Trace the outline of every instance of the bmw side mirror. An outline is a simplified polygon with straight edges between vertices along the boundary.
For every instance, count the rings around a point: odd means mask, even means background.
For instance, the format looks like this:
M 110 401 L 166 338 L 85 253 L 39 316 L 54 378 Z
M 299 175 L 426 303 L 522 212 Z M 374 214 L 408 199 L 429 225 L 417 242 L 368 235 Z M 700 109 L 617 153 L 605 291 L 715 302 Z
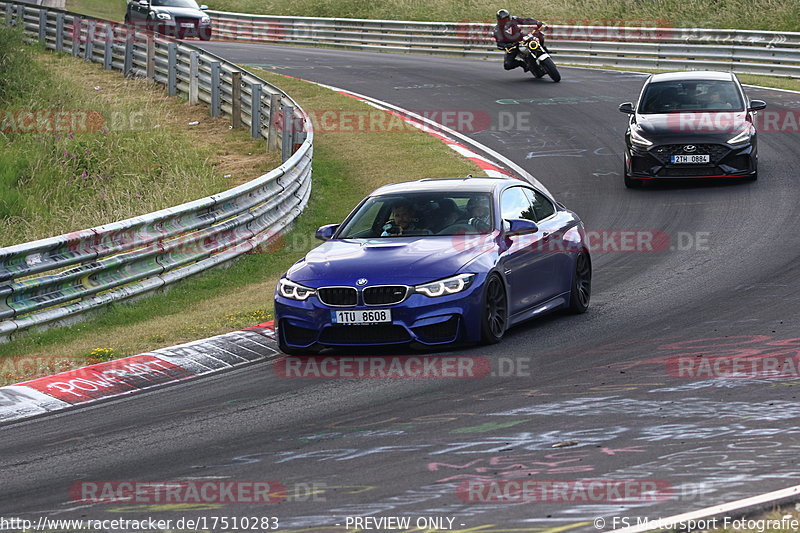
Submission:
M 321 227 L 316 230 L 315 236 L 317 239 L 325 241 L 330 240 L 338 228 L 340 224 L 329 224 Z
M 539 228 L 534 222 L 526 219 L 505 219 L 508 224 L 508 228 L 505 232 L 505 236 L 513 236 L 531 234 L 538 232 Z
M 148 8 L 149 6 L 150 5 L 148 0 L 139 0 L 138 5 L 143 8 Z
M 748 110 L 751 111 L 756 111 L 761 110 L 766 108 L 767 106 L 766 102 L 759 100 L 750 100 Z
M 204 11 L 209 9 L 207 5 L 201 5 L 200 8 L 200 10 L 204 10 Z
M 631 102 L 626 102 L 619 105 L 619 111 L 628 114 L 634 114 L 634 110 L 633 105 Z

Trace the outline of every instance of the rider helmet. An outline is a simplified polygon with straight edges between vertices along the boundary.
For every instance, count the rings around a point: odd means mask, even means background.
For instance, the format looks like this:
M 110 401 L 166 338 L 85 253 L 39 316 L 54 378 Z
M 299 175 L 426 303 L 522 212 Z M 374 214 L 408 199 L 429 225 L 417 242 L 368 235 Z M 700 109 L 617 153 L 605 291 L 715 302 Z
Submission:
M 508 10 L 506 9 L 501 9 L 496 12 L 497 19 L 502 19 L 509 18 L 510 14 Z

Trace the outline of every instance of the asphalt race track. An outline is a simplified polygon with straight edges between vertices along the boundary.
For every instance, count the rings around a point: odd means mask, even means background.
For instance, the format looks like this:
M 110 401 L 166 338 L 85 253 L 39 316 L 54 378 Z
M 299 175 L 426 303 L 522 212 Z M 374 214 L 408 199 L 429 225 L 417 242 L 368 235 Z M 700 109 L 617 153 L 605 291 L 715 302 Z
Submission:
M 512 159 L 542 181 L 559 200 L 578 213 L 599 244 L 593 252 L 594 280 L 591 310 L 582 316 L 554 315 L 511 330 L 499 346 L 459 348 L 452 355 L 489 359 L 494 375 L 476 379 L 287 379 L 278 376 L 274 361 L 136 396 L 0 428 L 0 516 L 108 519 L 172 518 L 206 516 L 279 517 L 279 531 L 345 531 L 348 517 L 432 517 L 451 518 L 454 531 L 609 531 L 647 516 L 650 520 L 799 484 L 800 433 L 797 373 L 785 378 L 676 377 L 673 361 L 749 355 L 755 358 L 792 359 L 800 353 L 800 187 L 800 135 L 796 130 L 759 133 L 760 173 L 758 182 L 673 183 L 626 191 L 621 177 L 624 117 L 616 105 L 637 99 L 644 75 L 560 67 L 564 81 L 535 80 L 520 70 L 506 73 L 498 62 L 214 42 L 205 48 L 230 60 L 344 88 L 414 110 L 469 110 L 488 114 L 495 126 L 468 135 Z M 73 501 L 69 489 L 75 481 L 186 480 L 277 481 L 288 488 L 282 503 L 167 504 L 85 503 Z M 657 492 L 638 498 L 574 491 L 540 501 L 504 501 L 458 490 L 466 479 L 551 481 L 598 480 L 635 487 L 654 482 Z M 669 237 L 659 250 L 618 251 L 601 237 L 623 231 Z M 767 101 L 771 110 L 800 110 L 799 94 L 750 88 L 748 97 Z

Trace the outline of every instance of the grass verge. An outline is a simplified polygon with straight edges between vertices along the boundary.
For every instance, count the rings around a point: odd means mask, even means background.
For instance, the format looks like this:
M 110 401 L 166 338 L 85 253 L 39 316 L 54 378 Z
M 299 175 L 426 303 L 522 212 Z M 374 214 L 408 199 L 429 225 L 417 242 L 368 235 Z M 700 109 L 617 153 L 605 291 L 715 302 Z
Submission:
M 800 79 L 796 79 L 780 77 L 745 74 L 737 74 L 737 76 L 743 84 L 754 85 L 763 87 L 783 89 L 787 90 L 800 91 Z M 599 66 L 587 65 L 583 67 L 593 69 L 632 72 L 638 72 L 650 74 L 672 72 L 674 70 L 654 69 L 628 68 L 613 66 Z M 567 66 L 581 66 L 579 65 L 564 65 Z
M 271 318 L 274 287 L 280 274 L 318 242 L 313 239 L 314 230 L 322 224 L 340 221 L 365 194 L 383 184 L 412 179 L 472 174 L 482 175 L 480 169 L 448 148 L 435 138 L 417 130 L 395 128 L 382 133 L 343 131 L 321 131 L 315 136 L 314 181 L 309 205 L 290 233 L 267 253 L 248 255 L 226 269 L 212 271 L 185 281 L 163 295 L 129 304 L 116 305 L 94 318 L 73 326 L 32 333 L 0 346 L 0 385 L 32 377 L 14 373 L 14 362 L 31 358 L 74 362 L 74 366 L 92 361 L 92 353 L 120 357 L 247 327 Z M 288 91 L 305 109 L 365 113 L 375 112 L 374 108 L 356 100 L 299 80 L 286 78 L 268 72 L 255 70 L 256 74 Z
M 206 0 L 211 9 L 246 13 L 324 17 L 334 17 L 431 21 L 492 21 L 498 8 L 508 8 L 513 15 L 538 18 L 552 24 L 633 25 L 641 24 L 651 26 L 657 21 L 661 27 L 700 27 L 800 31 L 800 11 L 795 0 L 750 0 L 743 2 L 736 0 L 565 0 L 556 2 L 549 0 L 510 0 L 500 3 L 493 0 L 440 0 L 436 2 L 421 2 L 417 0 L 385 0 L 381 2 L 367 2 L 363 0 L 295 0 L 288 2 L 281 0 Z
M 110 20 L 122 21 L 125 15 L 127 3 L 125 0 L 66 0 L 66 10 L 103 19 Z
M 0 159 L 0 246 L 8 246 L 128 218 L 213 194 L 250 179 L 279 165 L 279 154 L 266 152 L 263 142 L 252 141 L 244 130 L 229 132 L 228 121 L 210 118 L 206 109 L 166 96 L 164 90 L 147 81 L 126 79 L 95 64 L 21 45 L 15 32 L 0 29 L 0 50 L 5 50 L 5 68 L 0 70 Z M 43 117 L 67 117 L 34 123 L 21 119 L 28 111 Z
M 742 74 L 738 74 L 740 81 L 744 84 L 754 85 L 766 87 L 783 89 L 796 91 L 800 91 L 800 79 L 792 79 L 777 77 L 761 76 Z

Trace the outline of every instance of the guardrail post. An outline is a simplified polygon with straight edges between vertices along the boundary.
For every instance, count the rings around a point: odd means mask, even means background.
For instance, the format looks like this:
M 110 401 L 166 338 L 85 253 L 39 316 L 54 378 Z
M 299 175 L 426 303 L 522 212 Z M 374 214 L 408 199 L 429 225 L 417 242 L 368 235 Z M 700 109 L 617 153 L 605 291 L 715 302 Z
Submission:
M 177 92 L 177 44 L 171 41 L 168 45 L 168 78 L 167 87 L 169 96 L 176 96 Z
M 55 51 L 60 53 L 63 49 L 63 42 L 64 20 L 64 14 L 60 12 L 56 14 L 56 22 L 55 45 Z
M 221 115 L 220 102 L 220 83 L 221 63 L 216 61 L 210 63 L 211 73 L 211 117 L 218 117 Z
M 8 3 L 10 4 L 6 4 L 5 9 L 5 25 L 10 27 L 13 23 L 13 4 Z
M 46 39 L 47 19 L 48 11 L 45 9 L 41 9 L 39 12 L 39 19 L 38 38 L 40 42 L 44 43 Z
M 251 101 L 251 138 L 258 139 L 261 135 L 262 111 L 261 101 L 262 89 L 262 85 L 258 83 L 251 83 L 250 86 L 252 98 Z
M 123 65 L 123 76 L 130 77 L 133 67 L 134 37 L 129 33 L 126 36 L 124 56 Z
M 283 162 L 287 161 L 291 156 L 293 152 L 293 124 L 294 108 L 291 106 L 283 106 L 281 109 L 283 129 L 282 130 L 281 157 Z
M 155 79 L 155 40 L 153 35 L 147 35 L 146 58 L 146 77 L 149 79 Z
M 189 103 L 191 105 L 196 105 L 199 101 L 199 88 L 198 86 L 199 82 L 198 78 L 199 70 L 199 54 L 195 51 L 191 51 L 189 58 Z
M 80 43 L 82 39 L 82 31 L 83 19 L 77 17 L 73 17 L 72 28 L 72 48 L 71 52 L 73 57 L 78 57 L 80 49 Z
M 112 70 L 113 52 L 113 39 L 114 41 L 113 32 L 113 28 L 111 24 L 106 24 L 104 27 L 104 70 Z
M 85 61 L 93 61 L 93 55 L 94 43 L 95 37 L 96 21 L 92 20 L 89 23 L 89 27 L 87 31 L 86 45 L 84 51 L 85 52 L 84 57 Z
M 293 136 L 293 153 L 298 150 L 307 137 L 307 133 L 304 131 L 296 131 Z
M 269 123 L 267 142 L 268 146 L 268 150 L 277 150 L 279 145 L 279 137 L 277 127 L 277 122 L 279 118 L 280 95 L 273 93 L 270 96 L 269 113 L 268 117 Z
M 239 71 L 235 71 L 231 73 L 232 97 L 232 128 L 236 129 L 240 127 L 242 123 L 241 118 L 241 97 L 242 73 Z
M 17 20 L 15 24 L 18 25 L 23 26 L 23 31 L 24 29 L 24 5 L 21 4 L 17 4 L 17 10 L 16 16 L 17 14 Z

